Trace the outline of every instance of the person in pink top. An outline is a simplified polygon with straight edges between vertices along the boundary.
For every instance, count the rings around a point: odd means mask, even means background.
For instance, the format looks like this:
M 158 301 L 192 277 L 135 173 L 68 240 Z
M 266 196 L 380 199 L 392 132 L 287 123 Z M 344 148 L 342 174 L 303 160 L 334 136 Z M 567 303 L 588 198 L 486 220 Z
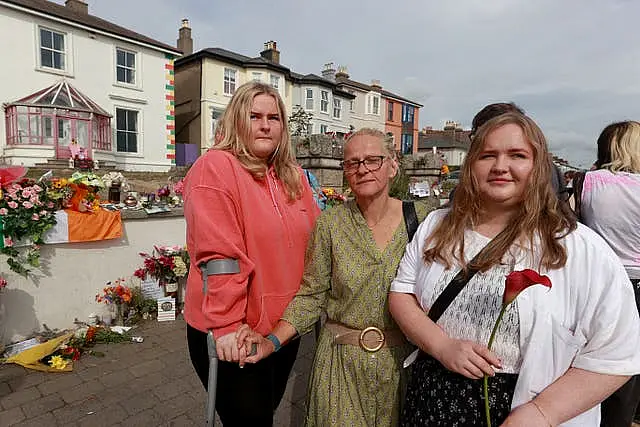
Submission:
M 285 391 L 287 380 L 297 354 L 298 341 L 257 364 L 244 366 L 247 350 L 236 345 L 236 330 L 244 324 L 267 336 L 299 289 L 304 266 L 304 256 L 309 236 L 319 212 L 311 190 L 295 160 L 290 144 L 285 107 L 277 91 L 270 86 L 257 82 L 250 82 L 237 89 L 222 117 L 213 147 L 193 164 L 185 180 L 184 211 L 187 227 L 187 245 L 191 263 L 186 292 L 184 314 L 187 325 L 187 339 L 192 364 L 206 389 L 209 365 L 207 350 L 207 331 L 213 331 L 219 360 L 216 409 L 225 426 L 272 426 L 274 413 Z M 203 289 L 202 266 L 210 269 Z M 211 264 L 225 267 L 211 269 Z

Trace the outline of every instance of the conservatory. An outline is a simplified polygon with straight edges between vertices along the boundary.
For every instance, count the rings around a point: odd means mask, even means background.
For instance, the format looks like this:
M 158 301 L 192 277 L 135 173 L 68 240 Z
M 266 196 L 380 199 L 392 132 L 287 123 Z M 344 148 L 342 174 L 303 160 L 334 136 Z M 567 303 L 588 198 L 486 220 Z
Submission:
M 34 146 L 53 147 L 56 159 L 67 159 L 71 155 L 70 145 L 77 144 L 81 147 L 91 156 L 94 150 L 112 151 L 111 134 L 111 115 L 106 111 L 63 79 L 57 83 L 28 96 L 5 105 L 7 146 L 12 147 Z

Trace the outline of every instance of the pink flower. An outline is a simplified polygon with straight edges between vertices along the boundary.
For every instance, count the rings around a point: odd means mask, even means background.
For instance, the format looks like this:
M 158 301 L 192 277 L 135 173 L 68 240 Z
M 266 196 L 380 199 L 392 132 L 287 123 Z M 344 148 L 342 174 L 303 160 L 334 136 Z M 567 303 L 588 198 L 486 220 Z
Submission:
M 28 188 L 23 189 L 23 190 L 21 194 L 23 198 L 27 198 L 31 197 L 32 191 Z
M 24 201 L 22 204 L 24 208 L 29 209 L 33 207 L 33 204 L 32 203 L 28 201 Z
M 17 200 L 18 198 L 17 194 L 15 193 L 10 193 L 9 196 L 10 196 L 12 200 Z
M 37 195 L 35 195 L 35 194 L 31 196 L 29 200 L 31 203 L 35 204 L 39 203 L 39 199 Z
M 47 203 L 47 208 L 52 209 L 53 209 L 55 205 L 54 204 L 54 203 L 50 201 L 50 202 Z
M 36 185 L 35 184 L 32 188 L 34 189 L 36 193 L 40 193 L 42 190 L 42 188 L 40 186 Z
M 37 221 L 40 219 L 39 215 L 35 213 L 34 213 L 31 218 L 32 220 Z
M 46 216 L 48 213 L 48 211 L 44 210 L 43 210 L 40 212 L 40 216 Z
M 8 209 L 4 208 L 0 208 L 0 215 L 2 215 L 3 216 L 8 214 Z
M 2 277 L 0 277 L 0 290 L 4 289 L 7 285 L 8 284 L 6 279 Z
M 13 241 L 11 237 L 4 237 L 4 247 L 12 247 L 13 245 Z
M 526 269 L 521 271 L 513 271 L 507 276 L 505 284 L 505 291 L 503 295 L 503 306 L 509 304 L 514 301 L 519 294 L 524 290 L 533 285 L 538 284 L 551 288 L 552 286 L 550 279 L 544 275 L 540 275 L 535 271 L 530 269 Z
M 18 206 L 18 204 L 14 201 L 10 201 L 9 203 L 8 201 L 8 206 L 12 209 L 16 209 Z

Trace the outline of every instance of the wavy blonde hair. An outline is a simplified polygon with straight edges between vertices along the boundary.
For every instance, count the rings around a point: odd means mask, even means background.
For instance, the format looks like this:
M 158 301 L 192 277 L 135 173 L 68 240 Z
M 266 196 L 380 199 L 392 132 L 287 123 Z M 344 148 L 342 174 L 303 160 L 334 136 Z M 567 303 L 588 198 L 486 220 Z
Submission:
M 559 201 L 552 187 L 551 180 L 551 168 L 546 140 L 541 130 L 534 121 L 524 115 L 513 112 L 501 115 L 490 120 L 479 128 L 462 167 L 460 182 L 454 194 L 453 207 L 427 239 L 424 260 L 428 262 L 438 261 L 450 268 L 454 261 L 463 267 L 467 267 L 464 257 L 464 233 L 480 220 L 483 204 L 477 180 L 472 171 L 472 167 L 482 153 L 488 135 L 499 127 L 509 124 L 515 124 L 521 128 L 527 141 L 531 144 L 533 155 L 533 169 L 529 177 L 519 210 L 511 219 L 505 228 L 506 232 L 496 237 L 491 248 L 472 267 L 484 271 L 501 262 L 504 256 L 515 242 L 524 243 L 533 252 L 537 237 L 540 246 L 534 249 L 540 256 L 540 266 L 550 269 L 560 268 L 565 265 L 567 258 L 566 250 L 558 240 L 576 228 L 576 221 L 569 208 Z
M 227 151 L 233 153 L 247 170 L 257 179 L 263 179 L 267 171 L 268 165 L 273 165 L 276 175 L 282 182 L 287 191 L 290 201 L 301 196 L 303 188 L 299 171 L 292 149 L 285 106 L 277 90 L 266 84 L 259 82 L 250 82 L 241 86 L 236 90 L 221 119 L 215 137 L 215 141 L 212 149 Z M 275 150 L 268 160 L 266 166 L 263 159 L 256 157 L 248 148 L 248 144 L 251 139 L 251 124 L 250 117 L 254 98 L 259 95 L 265 95 L 272 96 L 276 101 L 282 127 L 282 136 Z
M 640 123 L 636 121 L 625 121 L 623 122 L 613 123 L 604 128 L 599 137 L 597 142 L 598 148 L 598 159 L 597 164 L 598 168 L 604 168 L 614 172 L 620 171 L 634 173 L 640 173 Z

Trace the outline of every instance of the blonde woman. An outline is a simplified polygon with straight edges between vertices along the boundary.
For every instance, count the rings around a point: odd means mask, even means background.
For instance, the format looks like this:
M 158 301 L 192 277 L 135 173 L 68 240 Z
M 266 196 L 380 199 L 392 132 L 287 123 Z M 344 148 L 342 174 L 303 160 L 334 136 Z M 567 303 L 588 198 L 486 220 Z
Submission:
M 319 336 L 309 384 L 306 420 L 306 427 L 347 426 L 397 426 L 399 419 L 401 397 L 405 382 L 401 362 L 411 349 L 390 315 L 387 300 L 388 290 L 408 240 L 408 230 L 403 213 L 403 202 L 389 196 L 389 184 L 399 169 L 393 145 L 381 131 L 362 128 L 349 137 L 344 148 L 343 170 L 355 199 L 326 210 L 319 218 L 309 243 L 301 288 L 272 332 L 284 349 L 297 341 L 293 337 L 308 332 L 324 311 L 327 320 Z M 259 343 L 258 355 L 246 360 L 252 362 L 277 354 L 278 346 L 258 335 L 248 340 Z M 417 220 L 421 220 L 436 206 L 416 203 Z
M 489 396 L 494 426 L 568 426 L 597 427 L 600 422 L 599 403 L 640 370 L 640 322 L 635 307 L 632 287 L 619 259 L 600 237 L 586 227 L 576 224 L 573 214 L 562 209 L 552 190 L 547 146 L 543 133 L 531 119 L 518 113 L 507 113 L 490 120 L 479 128 L 463 166 L 462 178 L 455 195 L 452 209 L 440 210 L 429 215 L 408 246 L 392 285 L 389 300 L 391 312 L 403 331 L 423 352 L 414 365 L 402 416 L 402 426 L 485 426 L 482 377 L 489 374 Z M 501 307 L 506 275 L 512 270 L 532 269 L 549 276 L 553 288 L 533 287 L 525 291 L 508 309 L 498 331 L 492 351 L 487 350 L 488 339 Z M 451 281 L 488 243 L 492 243 L 472 265 L 477 270 L 435 324 L 426 314 Z
M 597 169 L 586 173 L 581 184 L 582 191 L 578 206 L 581 221 L 600 235 L 614 251 L 624 265 L 634 287 L 637 307 L 640 312 L 640 124 L 636 121 L 625 121 L 611 124 L 604 128 L 597 141 L 598 154 L 596 164 Z M 602 426 L 611 427 L 627 427 L 632 423 L 640 398 L 640 379 L 636 375 L 602 404 Z
M 291 151 L 285 108 L 277 91 L 268 85 L 252 82 L 239 87 L 232 98 L 221 120 L 214 147 L 196 161 L 186 177 L 184 194 L 188 249 L 191 260 L 184 311 L 190 356 L 195 369 L 206 389 L 209 360 L 207 354 L 207 331 L 213 330 L 219 359 L 216 408 L 224 426 L 272 426 L 274 412 L 282 398 L 297 352 L 296 343 L 273 357 L 242 369 L 247 349 L 236 346 L 236 332 L 243 323 L 265 335 L 272 329 L 299 288 L 304 264 L 304 254 L 312 227 L 319 212 L 311 191 Z M 209 271 L 204 293 L 200 267 L 213 260 L 221 260 L 222 271 Z

